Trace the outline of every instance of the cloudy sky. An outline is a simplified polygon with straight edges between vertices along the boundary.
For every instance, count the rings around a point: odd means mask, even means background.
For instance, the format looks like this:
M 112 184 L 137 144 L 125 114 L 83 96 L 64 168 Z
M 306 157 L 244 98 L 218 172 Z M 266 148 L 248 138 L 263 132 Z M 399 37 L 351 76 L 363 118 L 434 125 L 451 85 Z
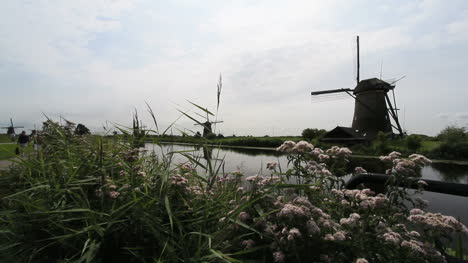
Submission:
M 221 72 L 223 79 L 223 88 L 218 118 L 225 122 L 217 127 L 226 135 L 274 135 L 299 134 L 305 128 L 331 128 L 351 125 L 354 103 L 352 99 L 318 103 L 311 100 L 310 91 L 326 89 L 353 88 L 355 84 L 355 35 L 361 35 L 361 79 L 379 77 L 382 68 L 382 79 L 396 79 L 407 76 L 397 83 L 396 93 L 402 126 L 410 133 L 435 134 L 448 125 L 468 126 L 468 84 L 468 2 L 464 0 L 429 0 L 399 1 L 391 0 L 263 1 L 175 0 L 171 1 L 139 0 L 82 0 L 78 1 L 7 0 L 0 2 L 0 126 L 6 125 L 10 116 L 18 123 L 30 128 L 44 121 L 44 114 L 55 119 L 61 116 L 99 131 L 108 123 L 129 124 L 135 107 L 149 126 L 151 121 L 146 111 L 145 101 L 151 105 L 161 125 L 165 128 L 180 115 L 177 110 L 195 110 L 187 100 L 216 110 L 216 85 Z M 194 129 L 193 122 L 181 117 L 175 126 L 179 129 Z

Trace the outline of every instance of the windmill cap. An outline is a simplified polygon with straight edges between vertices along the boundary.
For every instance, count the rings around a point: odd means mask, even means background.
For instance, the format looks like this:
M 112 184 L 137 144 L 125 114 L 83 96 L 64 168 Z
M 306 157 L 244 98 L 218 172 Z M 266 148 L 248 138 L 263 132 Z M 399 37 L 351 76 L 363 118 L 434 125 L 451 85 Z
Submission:
M 383 90 L 387 92 L 395 87 L 388 83 L 382 80 L 375 78 L 370 78 L 372 79 L 368 79 L 360 81 L 358 85 L 356 87 L 353 92 L 354 94 L 362 92 L 379 90 Z

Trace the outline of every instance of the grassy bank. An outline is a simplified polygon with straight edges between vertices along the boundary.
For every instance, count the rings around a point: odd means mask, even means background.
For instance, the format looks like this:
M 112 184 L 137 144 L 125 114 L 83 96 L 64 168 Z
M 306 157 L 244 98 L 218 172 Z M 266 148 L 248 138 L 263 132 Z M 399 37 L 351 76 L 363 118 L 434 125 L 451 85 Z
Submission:
M 377 156 L 384 155 L 394 151 L 400 152 L 405 156 L 415 153 L 422 154 L 433 159 L 465 161 L 468 160 L 468 143 L 464 142 L 460 142 L 455 144 L 448 144 L 442 141 L 431 139 L 421 140 L 419 146 L 409 148 L 407 138 L 401 139 L 388 139 L 384 141 L 376 141 L 366 144 L 344 144 L 343 146 L 349 147 L 356 155 Z M 210 139 L 185 136 L 165 136 L 161 137 L 155 136 L 150 138 L 155 142 L 188 143 L 202 145 L 207 144 L 214 145 L 235 146 L 256 147 L 277 148 L 285 141 L 292 141 L 297 142 L 305 139 L 299 136 L 271 137 L 234 137 L 214 138 Z M 313 144 L 321 148 L 330 148 L 334 144 L 324 143 L 317 138 L 309 141 Z
M 17 144 L 0 144 L 0 160 L 12 158 L 16 156 L 15 154 L 15 150 L 17 146 Z
M 202 145 L 205 144 L 235 146 L 261 147 L 279 147 L 283 142 L 288 140 L 297 142 L 303 139 L 299 136 L 293 137 L 294 136 L 274 137 L 233 137 L 215 138 L 211 139 L 191 137 L 173 136 L 165 136 L 163 137 L 153 137 L 155 142 L 170 142 L 189 143 Z
M 0 134 L 0 143 L 10 143 L 11 141 L 11 139 L 5 134 Z

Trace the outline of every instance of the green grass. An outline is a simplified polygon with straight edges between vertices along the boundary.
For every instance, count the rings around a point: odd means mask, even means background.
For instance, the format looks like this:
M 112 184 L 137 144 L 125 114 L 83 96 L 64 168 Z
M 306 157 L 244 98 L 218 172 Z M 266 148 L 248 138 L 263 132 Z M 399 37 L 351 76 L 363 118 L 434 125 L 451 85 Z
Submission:
M 0 144 L 0 160 L 7 159 L 11 158 L 15 156 L 15 149 L 17 146 L 17 144 Z
M 11 142 L 11 141 L 7 134 L 0 134 L 0 143 L 7 143 Z
M 433 150 L 439 146 L 443 142 L 439 141 L 422 141 L 420 150 L 423 152 L 428 152 Z

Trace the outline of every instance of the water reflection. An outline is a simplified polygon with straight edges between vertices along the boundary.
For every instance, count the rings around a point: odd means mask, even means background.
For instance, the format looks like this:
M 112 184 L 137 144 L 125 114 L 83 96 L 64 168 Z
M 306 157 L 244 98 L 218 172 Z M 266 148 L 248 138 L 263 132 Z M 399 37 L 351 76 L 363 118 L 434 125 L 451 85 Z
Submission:
M 437 173 L 437 177 L 444 181 L 458 183 L 463 183 L 468 184 L 468 171 L 467 166 L 441 163 L 434 163 L 430 166 L 432 167 L 434 171 L 432 172 Z

